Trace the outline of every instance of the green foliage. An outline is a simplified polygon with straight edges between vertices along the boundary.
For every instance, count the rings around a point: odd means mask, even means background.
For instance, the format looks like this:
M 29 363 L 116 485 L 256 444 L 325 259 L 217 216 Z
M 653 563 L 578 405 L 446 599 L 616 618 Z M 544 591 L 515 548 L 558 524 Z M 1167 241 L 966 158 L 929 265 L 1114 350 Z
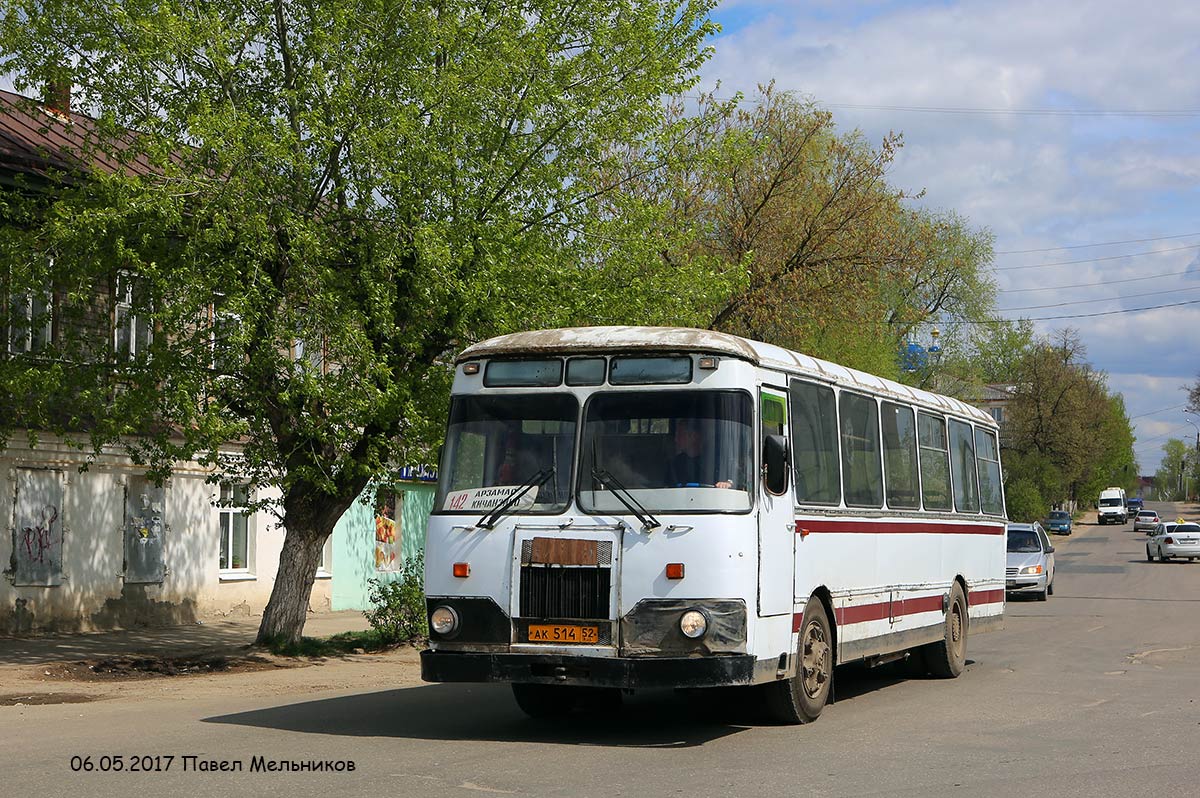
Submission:
M 79 169 L 19 192 L 4 192 L 0 272 L 11 275 L 10 291 L 53 289 L 63 336 L 44 351 L 0 364 L 0 427 L 49 429 L 91 454 L 116 444 L 161 478 L 180 460 L 197 459 L 225 479 L 280 489 L 270 506 L 303 541 L 322 540 L 370 479 L 385 479 L 398 466 L 429 461 L 444 423 L 452 354 L 477 339 L 516 329 L 602 321 L 654 306 L 686 318 L 688 302 L 718 284 L 709 269 L 635 269 L 629 261 L 608 269 L 602 256 L 611 219 L 599 205 L 616 186 L 593 178 L 628 165 L 647 175 L 661 170 L 662 97 L 688 91 L 708 53 L 712 0 L 601 0 L 410 4 L 355 0 L 184 3 L 13 0 L 0 9 L 0 71 L 33 96 L 51 79 L 73 82 L 73 107 L 95 117 L 94 124 L 77 120 Z M 143 351 L 129 357 L 111 342 L 119 298 L 155 330 Z M 300 621 L 282 621 L 274 593 L 260 633 L 298 639 Z M 137 276 L 132 297 L 116 296 L 122 271 Z M 306 570 L 288 553 L 280 569 Z M 647 154 L 632 160 L 614 141 Z
M 1050 509 L 1049 503 L 1044 500 L 1038 487 L 1032 479 L 1023 476 L 1006 480 L 1005 494 L 1007 514 L 1010 519 L 1017 522 L 1032 522 L 1046 517 Z
M 1104 373 L 1095 372 L 1085 358 L 1086 352 L 1073 331 L 1063 331 L 1053 340 L 1036 340 L 1022 353 L 1008 382 L 1014 387 L 1004 432 L 1006 485 L 1024 497 L 1040 496 L 1039 507 L 1021 506 L 1021 511 L 1038 510 L 1033 517 L 1016 518 L 1010 498 L 1010 517 L 1022 521 L 1040 518 L 1049 507 L 1072 501 L 1093 503 L 1100 490 L 1111 485 L 1134 489 L 1138 471 L 1133 452 L 1133 433 L 1121 396 L 1109 393 Z
M 423 586 L 424 563 L 422 555 L 404 561 L 397 578 L 390 580 L 372 579 L 368 581 L 369 587 L 368 598 L 372 605 L 371 609 L 364 611 L 364 615 L 374 630 L 386 642 L 395 643 L 426 638 L 428 631 Z
M 664 269 L 708 272 L 713 276 L 679 293 L 687 307 L 678 307 L 681 321 L 767 341 L 885 376 L 898 377 L 898 345 L 914 327 L 945 314 L 975 315 L 991 307 L 995 291 L 983 268 L 991 258 L 991 234 L 970 229 L 960 216 L 911 208 L 912 195 L 886 184 L 886 173 L 902 143 L 899 135 L 889 135 L 873 147 L 858 132 L 839 133 L 832 115 L 815 102 L 767 85 L 746 105 L 703 97 L 696 108 L 674 105 L 664 137 L 669 145 L 654 152 L 670 163 L 665 173 L 644 174 L 635 167 L 643 152 L 627 150 L 633 163 L 597 179 L 623 188 L 604 197 L 607 216 L 616 220 L 606 261 L 633 264 L 633 270 L 653 275 Z M 671 308 L 672 297 L 655 296 L 654 303 Z
M 319 657 L 342 656 L 360 651 L 365 652 L 374 652 L 381 651 L 395 645 L 395 641 L 387 637 L 379 631 L 373 629 L 363 631 L 339 633 L 326 638 L 303 637 L 293 643 L 284 636 L 275 636 L 263 644 L 272 653 L 280 656 L 301 657 Z

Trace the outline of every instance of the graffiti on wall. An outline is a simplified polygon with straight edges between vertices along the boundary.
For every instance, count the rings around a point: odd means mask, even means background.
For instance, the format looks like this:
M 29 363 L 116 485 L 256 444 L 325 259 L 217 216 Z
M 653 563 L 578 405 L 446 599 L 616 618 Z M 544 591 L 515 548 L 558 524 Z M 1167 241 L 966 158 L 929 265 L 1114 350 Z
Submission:
M 17 469 L 13 532 L 13 549 L 10 562 L 14 585 L 51 586 L 61 584 L 63 575 L 63 544 L 64 534 L 62 520 L 63 483 L 61 471 L 40 469 Z
M 164 552 L 164 522 L 165 489 L 140 478 L 131 478 L 126 491 L 125 514 L 125 583 L 161 583 L 164 579 L 166 570 Z
M 376 493 L 375 512 L 375 541 L 374 560 L 376 572 L 392 572 L 398 570 L 402 560 L 400 556 L 401 548 L 401 503 L 404 495 L 389 487 L 378 489 Z

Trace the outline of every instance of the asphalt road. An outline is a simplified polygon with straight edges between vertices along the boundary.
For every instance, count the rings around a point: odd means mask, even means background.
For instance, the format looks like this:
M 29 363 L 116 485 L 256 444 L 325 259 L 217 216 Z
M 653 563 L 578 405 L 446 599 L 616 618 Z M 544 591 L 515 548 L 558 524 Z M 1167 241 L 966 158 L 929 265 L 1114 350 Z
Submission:
M 250 794 L 448 796 L 479 794 L 555 796 L 1053 796 L 1063 798 L 1200 796 L 1200 562 L 1147 563 L 1141 537 L 1125 527 L 1081 525 L 1069 539 L 1057 538 L 1055 594 L 1046 603 L 1022 598 L 1007 603 L 1005 630 L 969 638 L 967 671 L 957 680 L 907 679 L 894 672 L 843 669 L 836 676 L 837 699 L 816 724 L 800 727 L 760 726 L 749 703 L 739 700 L 714 708 L 712 695 L 639 694 L 617 715 L 538 723 L 522 716 L 504 686 L 416 685 L 381 689 L 378 675 L 360 686 L 264 693 L 249 675 L 189 696 L 187 687 L 84 704 L 0 709 L 0 767 L 6 795 L 246 795 Z M 72 756 L 91 756 L 94 767 L 105 754 L 176 756 L 167 772 L 111 773 L 72 771 Z M 253 759 L 354 762 L 354 772 L 249 772 Z M 184 771 L 182 756 L 242 763 L 243 772 Z M 1150 504 L 1171 519 L 1180 513 L 1174 505 Z

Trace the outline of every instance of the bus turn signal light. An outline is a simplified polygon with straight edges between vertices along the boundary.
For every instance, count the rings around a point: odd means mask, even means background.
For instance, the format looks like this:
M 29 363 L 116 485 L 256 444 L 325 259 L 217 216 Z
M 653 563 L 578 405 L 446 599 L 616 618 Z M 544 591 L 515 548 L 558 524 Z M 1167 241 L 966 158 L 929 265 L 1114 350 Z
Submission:
M 684 579 L 685 567 L 683 563 L 668 563 L 666 566 L 666 576 L 668 579 L 675 580 Z
M 469 576 L 470 572 L 470 568 L 469 563 L 462 562 L 453 564 L 453 576 L 460 578 L 465 578 Z

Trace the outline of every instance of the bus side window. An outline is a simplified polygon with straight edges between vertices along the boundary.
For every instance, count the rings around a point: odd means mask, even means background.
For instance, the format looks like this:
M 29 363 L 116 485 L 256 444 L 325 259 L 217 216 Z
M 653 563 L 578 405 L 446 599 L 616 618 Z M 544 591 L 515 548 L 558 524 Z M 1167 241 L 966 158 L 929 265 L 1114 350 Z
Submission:
M 793 380 L 789 389 L 791 409 L 790 423 L 795 492 L 797 502 L 802 503 L 837 505 L 841 498 L 841 486 L 837 422 L 835 399 L 833 389 L 825 386 Z
M 877 402 L 873 398 L 842 391 L 839 402 L 842 445 L 844 496 L 847 505 L 867 507 L 882 507 L 883 501 L 880 449 L 880 433 Z
M 925 510 L 951 510 L 951 493 L 949 456 L 944 419 L 922 411 L 918 416 L 918 436 L 922 491 Z
M 980 508 L 973 433 L 971 425 L 961 421 L 950 419 L 949 426 L 951 448 L 952 480 L 956 511 L 961 512 L 978 513 Z

